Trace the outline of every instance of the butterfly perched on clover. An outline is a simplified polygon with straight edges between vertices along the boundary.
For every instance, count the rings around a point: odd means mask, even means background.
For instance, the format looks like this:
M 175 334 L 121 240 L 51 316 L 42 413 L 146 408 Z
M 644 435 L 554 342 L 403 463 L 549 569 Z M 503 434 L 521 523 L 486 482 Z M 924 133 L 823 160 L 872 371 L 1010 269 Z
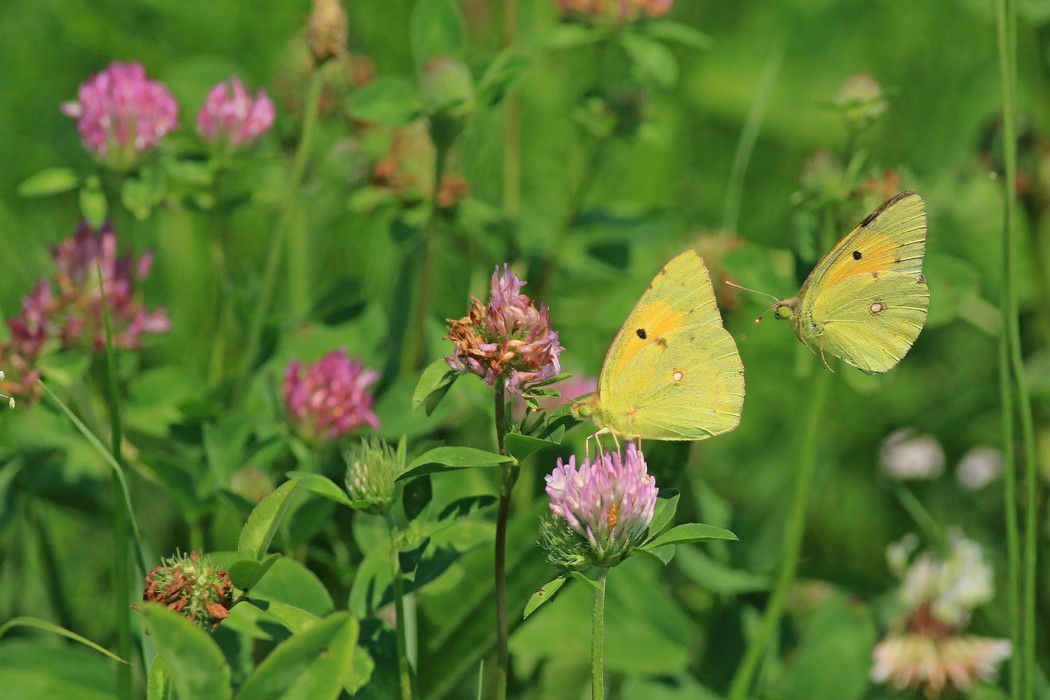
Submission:
M 797 296 L 777 302 L 772 308 L 775 318 L 789 320 L 798 338 L 819 356 L 827 368 L 826 352 L 867 373 L 881 373 L 893 368 L 906 354 L 923 328 L 929 304 L 929 290 L 922 272 L 927 230 L 927 218 L 923 199 L 916 192 L 907 191 L 896 195 L 880 206 L 837 244 L 817 265 L 806 280 Z
M 744 395 L 743 366 L 734 341 L 722 324 L 708 271 L 700 255 L 690 249 L 671 260 L 657 274 L 619 330 L 608 351 L 599 378 L 597 392 L 575 403 L 571 409 L 575 417 L 590 418 L 599 426 L 599 433 L 610 433 L 615 437 L 666 440 L 699 440 L 730 431 L 739 423 Z

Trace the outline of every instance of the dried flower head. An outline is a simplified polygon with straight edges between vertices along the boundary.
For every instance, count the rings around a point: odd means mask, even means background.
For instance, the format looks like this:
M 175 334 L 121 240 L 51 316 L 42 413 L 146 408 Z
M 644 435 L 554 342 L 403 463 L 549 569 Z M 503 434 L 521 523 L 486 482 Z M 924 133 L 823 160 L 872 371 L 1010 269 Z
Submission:
M 954 531 L 949 534 L 949 551 L 945 559 L 926 552 L 912 559 L 918 541 L 913 537 L 907 537 L 886 550 L 890 569 L 902 579 L 896 598 L 904 614 L 894 622 L 889 633 L 874 649 L 871 679 L 879 683 L 889 683 L 893 688 L 917 690 L 930 697 L 969 689 L 977 680 L 994 681 L 1000 663 L 1011 655 L 1010 641 L 963 634 L 973 609 L 993 598 L 993 580 L 991 568 L 984 560 L 980 546 Z
M 181 614 L 202 629 L 213 630 L 227 617 L 233 602 L 233 585 L 227 573 L 219 568 L 206 556 L 202 557 L 194 550 L 189 556 L 179 553 L 164 560 L 162 565 L 151 570 L 147 576 L 143 596 L 144 602 L 157 602 Z
M 603 23 L 612 22 L 623 23 L 635 21 L 641 18 L 656 18 L 669 12 L 675 0 L 557 0 L 558 7 L 564 16 L 581 19 L 593 23 Z
M 558 522 L 550 521 L 543 525 L 543 544 L 552 563 L 569 568 L 580 569 L 595 565 L 608 567 L 618 563 L 643 542 L 653 517 L 658 492 L 654 478 L 648 474 L 643 454 L 633 442 L 627 444 L 625 453 L 602 451 L 592 462 L 588 457 L 577 470 L 575 455 L 565 464 L 559 457 L 555 469 L 545 477 L 546 491 L 550 498 L 550 510 Z M 575 535 L 567 534 L 565 527 Z
M 372 513 L 383 513 L 389 510 L 394 501 L 396 490 L 395 480 L 404 469 L 394 449 L 384 441 L 374 438 L 366 438 L 343 454 L 347 464 L 345 484 L 354 508 Z
M 284 402 L 289 420 L 305 440 L 334 441 L 362 425 L 379 428 L 379 420 L 372 410 L 372 396 L 366 389 L 380 377 L 378 372 L 365 368 L 361 359 L 350 359 L 344 348 L 329 353 L 315 363 L 304 366 L 296 359 L 287 365 L 284 383 Z
M 552 330 L 547 306 L 541 303 L 538 310 L 529 297 L 520 292 L 524 283 L 505 266 L 501 276 L 497 267 L 492 276 L 490 298 L 486 306 L 474 297 L 468 316 L 457 320 L 449 319 L 449 339 L 455 343 L 455 354 L 445 358 L 452 370 L 476 374 L 492 387 L 498 381 L 503 381 L 510 392 L 519 394 L 528 385 L 549 380 L 560 373 L 560 354 L 563 349 L 558 343 L 558 333 Z
M 211 89 L 197 117 L 197 129 L 204 141 L 221 149 L 242 147 L 255 142 L 272 127 L 275 115 L 273 102 L 264 90 L 260 88 L 254 99 L 237 77 L 232 77 L 229 82 L 219 83 Z
M 471 185 L 467 180 L 452 172 L 444 172 L 435 189 L 434 182 L 434 164 L 436 156 L 434 144 L 424 121 L 420 120 L 396 129 L 391 133 L 389 149 L 375 164 L 372 170 L 373 185 L 377 188 L 388 190 L 405 202 L 434 199 L 439 208 L 446 209 L 453 206 L 470 195 Z
M 309 48 L 316 64 L 320 65 L 333 58 L 339 57 L 346 52 L 348 36 L 348 22 L 346 13 L 339 0 L 314 0 L 311 14 L 308 21 L 307 34 Z
M 126 63 L 114 62 L 79 86 L 77 102 L 67 102 L 62 105 L 63 113 L 77 120 L 77 127 L 85 147 L 103 162 L 119 170 L 130 170 L 137 164 L 142 154 L 154 148 L 159 141 L 176 127 L 178 107 L 174 97 L 161 83 L 148 79 L 142 65 L 137 62 Z
M 978 681 L 995 682 L 1000 664 L 1011 656 L 1012 646 L 1009 640 L 968 635 L 936 637 L 923 634 L 905 633 L 890 635 L 880 641 L 873 651 L 874 663 L 870 676 L 875 683 L 887 683 L 896 690 L 920 691 L 929 699 L 968 690 Z

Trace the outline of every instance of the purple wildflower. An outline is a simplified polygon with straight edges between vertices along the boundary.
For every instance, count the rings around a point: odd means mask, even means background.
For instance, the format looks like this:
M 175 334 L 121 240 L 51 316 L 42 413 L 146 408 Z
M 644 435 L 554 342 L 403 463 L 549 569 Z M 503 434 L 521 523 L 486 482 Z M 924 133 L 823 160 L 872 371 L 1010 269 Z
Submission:
M 59 334 L 65 347 L 74 346 L 83 339 L 95 350 L 104 349 L 106 340 L 103 319 L 103 292 L 108 310 L 115 347 L 136 348 L 141 346 L 141 336 L 146 333 L 163 333 L 171 328 L 164 308 L 148 311 L 135 296 L 135 284 L 148 278 L 152 264 L 152 253 L 146 252 L 136 261 L 131 254 L 118 257 L 116 234 L 108 224 L 97 232 L 84 222 L 80 222 L 72 238 L 59 243 L 54 252 L 59 296 L 55 299 L 63 308 L 58 321 Z
M 329 353 L 315 363 L 304 366 L 297 360 L 290 362 L 286 370 L 284 384 L 284 401 L 289 419 L 304 439 L 335 440 L 363 424 L 375 428 L 379 428 L 379 420 L 372 410 L 372 397 L 365 389 L 379 378 L 379 372 L 364 368 L 361 359 L 350 359 L 344 348 Z
M 220 83 L 212 88 L 197 117 L 197 130 L 205 142 L 221 147 L 228 146 L 235 148 L 251 144 L 257 140 L 273 126 L 275 112 L 273 102 L 264 90 L 260 88 L 254 99 L 238 78 L 233 76 L 228 83 Z
M 126 63 L 114 62 L 79 86 L 77 102 L 67 102 L 62 105 L 63 113 L 77 120 L 77 127 L 85 147 L 104 162 L 120 170 L 129 170 L 137 164 L 141 155 L 150 150 L 177 125 L 177 104 L 173 96 L 161 83 L 148 79 L 142 65 L 137 62 Z
M 643 454 L 634 443 L 628 443 L 623 457 L 619 452 L 601 452 L 592 463 L 588 457 L 577 471 L 575 455 L 565 464 L 559 457 L 556 468 L 545 478 L 551 513 L 576 534 L 577 543 L 566 552 L 547 546 L 550 559 L 557 564 L 566 564 L 573 559 L 578 559 L 581 548 L 589 550 L 589 565 L 611 566 L 625 558 L 633 547 L 640 545 L 644 540 L 653 517 L 658 491 L 654 478 L 648 474 Z M 553 542 L 551 526 L 545 525 L 545 545 Z
M 42 278 L 22 301 L 23 313 L 6 321 L 12 337 L 0 346 L 0 359 L 18 378 L 5 381 L 0 387 L 4 392 L 28 398 L 30 403 L 40 394 L 34 383 L 40 374 L 34 367 L 38 357 L 49 349 L 83 347 L 93 351 L 103 350 L 106 342 L 103 308 L 103 293 L 115 348 L 130 349 L 141 347 L 143 334 L 167 332 L 171 325 L 163 308 L 148 311 L 136 294 L 136 283 L 148 278 L 152 257 L 147 252 L 137 262 L 132 255 L 117 256 L 116 234 L 109 226 L 97 231 L 82 221 L 72 237 L 59 244 L 53 252 L 57 273 L 54 282 Z
M 505 266 L 501 276 L 498 266 L 492 276 L 490 301 L 487 307 L 474 297 L 468 316 L 450 323 L 448 336 L 455 344 L 455 353 L 445 359 L 452 370 L 476 374 L 492 387 L 499 378 L 510 392 L 519 394 L 529 385 L 552 379 L 560 372 L 560 354 L 563 349 L 558 343 L 558 333 L 552 330 L 548 308 L 542 302 L 538 310 L 529 297 L 520 292 L 524 283 Z

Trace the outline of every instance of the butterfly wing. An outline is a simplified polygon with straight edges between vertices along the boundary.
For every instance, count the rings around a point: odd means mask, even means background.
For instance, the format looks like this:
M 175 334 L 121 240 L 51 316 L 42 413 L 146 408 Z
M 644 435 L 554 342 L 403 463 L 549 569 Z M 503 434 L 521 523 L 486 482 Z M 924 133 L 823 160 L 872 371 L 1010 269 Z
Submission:
M 803 286 L 800 295 L 804 298 L 808 291 L 819 288 L 829 288 L 851 276 L 874 271 L 892 271 L 917 277 L 921 275 L 926 240 L 927 222 L 924 202 L 916 192 L 907 191 L 898 194 L 883 204 L 837 244 L 817 265 Z
M 621 328 L 608 352 L 599 381 L 598 400 L 595 416 L 599 424 L 623 436 L 670 440 L 697 440 L 729 431 L 738 424 L 744 395 L 743 366 L 732 338 L 722 325 L 709 275 L 703 261 L 695 251 L 688 251 L 673 259 L 658 273 Z
M 921 331 L 926 318 L 929 301 L 929 291 L 924 279 L 894 272 L 882 272 L 852 276 L 838 283 L 826 293 L 817 296 L 811 312 L 816 322 L 822 329 L 818 343 L 822 350 L 840 357 L 850 364 L 868 373 L 884 372 L 894 367 L 907 352 Z
M 802 341 L 838 356 L 866 372 L 883 372 L 895 366 L 913 344 L 925 321 L 929 300 L 929 291 L 921 271 L 925 247 L 927 221 L 923 199 L 914 192 L 903 192 L 886 202 L 848 235 L 820 262 L 800 292 L 801 306 L 796 329 Z

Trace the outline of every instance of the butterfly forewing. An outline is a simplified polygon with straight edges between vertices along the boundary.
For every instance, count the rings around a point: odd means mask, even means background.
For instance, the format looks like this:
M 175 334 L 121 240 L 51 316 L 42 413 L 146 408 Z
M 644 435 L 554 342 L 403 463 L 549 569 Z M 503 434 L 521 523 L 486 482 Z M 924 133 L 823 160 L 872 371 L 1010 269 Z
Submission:
M 927 224 L 924 202 L 918 194 L 908 191 L 897 195 L 882 205 L 836 245 L 818 264 L 804 284 L 800 293 L 803 297 L 811 288 L 832 286 L 854 275 L 884 270 L 916 275 L 920 275 L 924 254 Z

